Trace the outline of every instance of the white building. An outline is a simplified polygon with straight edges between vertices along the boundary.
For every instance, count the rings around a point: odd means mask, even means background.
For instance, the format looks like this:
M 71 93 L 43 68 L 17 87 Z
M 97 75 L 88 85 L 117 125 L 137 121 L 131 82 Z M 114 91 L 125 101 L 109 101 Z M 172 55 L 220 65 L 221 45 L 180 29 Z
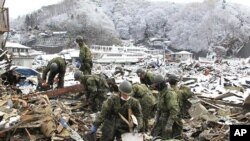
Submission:
M 6 46 L 5 47 L 7 51 L 8 49 L 8 53 L 12 54 L 13 55 L 12 58 L 12 63 L 14 63 L 14 65 L 30 67 L 32 66 L 32 62 L 35 56 L 37 56 L 39 54 L 44 54 L 41 52 L 32 51 L 30 47 L 25 46 L 18 43 L 8 42 L 6 42 Z
M 171 59 L 174 61 L 191 61 L 192 59 L 193 54 L 187 51 L 181 51 L 179 52 L 175 52 L 171 53 Z

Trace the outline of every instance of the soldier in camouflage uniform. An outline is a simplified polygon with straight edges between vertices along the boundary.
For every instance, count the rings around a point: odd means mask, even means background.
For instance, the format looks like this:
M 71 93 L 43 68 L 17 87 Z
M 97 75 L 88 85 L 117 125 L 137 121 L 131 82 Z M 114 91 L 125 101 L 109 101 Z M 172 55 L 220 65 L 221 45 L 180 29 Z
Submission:
M 80 49 L 80 53 L 79 56 L 81 64 L 80 69 L 83 73 L 84 75 L 88 75 L 91 74 L 91 70 L 93 66 L 92 59 L 92 55 L 90 50 L 88 46 L 84 43 L 83 38 L 82 36 L 77 36 L 76 41 L 76 43 L 78 43 Z
M 157 111 L 155 121 L 156 119 L 156 123 L 152 133 L 153 136 L 160 136 L 164 139 L 168 139 L 180 137 L 179 128 L 178 128 L 181 124 L 182 126 L 180 115 L 180 111 L 178 98 L 177 94 L 172 88 L 168 88 L 162 75 L 156 75 L 154 78 L 153 85 L 152 87 L 156 88 L 159 92 L 159 94 L 157 106 Z
M 170 84 L 171 88 L 173 88 L 178 95 L 179 102 L 181 114 L 182 118 L 187 117 L 189 117 L 188 110 L 191 106 L 191 103 L 187 100 L 192 97 L 192 93 L 190 88 L 187 87 L 182 85 L 183 86 L 178 87 L 177 84 L 179 81 L 179 80 L 178 76 L 174 75 L 175 74 L 170 74 L 168 77 L 168 81 Z
M 134 83 L 132 87 L 133 91 L 133 92 L 132 96 L 138 100 L 139 100 L 140 103 L 142 108 L 143 118 L 143 125 L 142 132 L 147 132 L 148 128 L 148 120 L 154 116 L 154 112 L 156 104 L 156 100 L 152 93 L 151 92 L 145 84 Z
M 114 75 L 115 75 L 119 74 L 123 77 L 125 73 L 124 69 L 121 67 L 116 67 L 115 70 Z
M 85 95 L 88 102 L 92 111 L 95 112 L 100 111 L 101 109 L 102 103 L 106 100 L 108 91 L 109 91 L 109 87 L 105 78 L 101 74 L 87 75 L 83 75 L 83 73 L 79 71 L 74 74 L 75 80 L 82 82 L 80 83 L 84 85 L 86 92 L 85 90 Z
M 133 124 L 131 127 L 135 130 L 135 129 L 139 131 L 142 126 L 142 116 L 141 107 L 139 101 L 134 98 L 130 96 L 132 92 L 132 85 L 127 81 L 123 81 L 119 86 L 119 95 L 113 95 L 108 98 L 103 104 L 101 112 L 97 117 L 92 126 L 91 129 L 90 133 L 95 133 L 98 127 L 103 123 L 102 130 L 102 135 L 100 141 L 114 141 L 115 137 L 117 141 L 121 141 L 121 135 L 124 133 L 130 132 L 128 124 L 122 119 L 120 115 L 121 115 L 128 120 L 128 110 L 131 109 L 133 114 L 136 118 L 138 122 L 138 125 Z
M 118 93 L 119 91 L 118 87 L 115 81 L 115 78 L 107 78 L 106 80 L 109 86 L 109 91 L 112 93 Z
M 64 87 L 64 78 L 66 70 L 66 64 L 65 59 L 60 57 L 56 57 L 49 61 L 46 67 L 43 71 L 42 78 L 42 85 L 45 86 L 49 85 L 50 88 L 54 87 L 53 86 L 53 82 L 56 75 L 58 74 L 58 78 L 57 76 L 58 82 L 58 86 L 56 87 L 60 88 Z M 48 81 L 46 82 L 48 72 L 50 72 L 48 77 Z
M 151 84 L 152 86 L 152 82 L 154 78 L 154 74 L 151 72 L 147 71 L 147 72 L 144 70 L 140 68 L 140 70 L 139 68 L 136 72 L 138 76 L 139 78 L 140 76 L 140 81 L 143 85 L 144 84 L 149 87 Z

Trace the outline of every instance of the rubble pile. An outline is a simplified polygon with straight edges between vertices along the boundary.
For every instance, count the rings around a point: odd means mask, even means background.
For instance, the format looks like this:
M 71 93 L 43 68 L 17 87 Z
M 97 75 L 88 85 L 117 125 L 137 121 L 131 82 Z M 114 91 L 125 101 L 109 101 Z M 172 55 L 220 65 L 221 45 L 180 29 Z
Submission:
M 190 118 L 184 119 L 184 131 L 183 133 L 184 139 L 190 141 L 194 140 L 204 141 L 209 140 L 213 141 L 228 140 L 229 136 L 229 126 L 233 124 L 249 124 L 250 116 L 248 112 L 250 101 L 249 93 L 250 83 L 250 65 L 237 60 L 230 61 L 228 60 L 218 64 L 214 63 L 192 62 L 176 63 L 172 62 L 164 66 L 149 68 L 146 64 L 134 65 L 128 65 L 122 66 L 126 70 L 124 74 L 113 74 L 117 65 L 106 65 L 94 64 L 93 73 L 104 73 L 108 78 L 113 77 L 118 85 L 124 78 L 134 83 L 140 81 L 135 72 L 140 66 L 155 73 L 159 73 L 165 76 L 172 73 L 180 75 L 181 79 L 180 85 L 186 85 L 190 87 L 194 94 L 193 98 L 189 101 L 193 104 L 189 110 Z M 71 67 L 67 72 L 65 78 L 65 88 L 51 90 L 42 92 L 38 92 L 34 90 L 24 91 L 25 87 L 18 87 L 14 85 L 0 85 L 1 92 L 0 105 L 0 140 L 54 140 L 94 140 L 96 137 L 87 134 L 95 116 L 89 109 L 84 97 L 78 95 L 84 88 L 73 80 L 73 73 L 76 69 Z M 144 134 L 144 139 L 149 141 L 153 139 L 149 132 Z M 98 137 L 102 135 L 99 130 Z M 28 87 L 31 89 L 37 87 Z
M 13 93 L 6 92 L 6 94 L 2 95 L 0 102 L 0 114 L 1 118 L 0 127 L 0 140 L 49 140 L 47 139 L 56 140 L 78 140 L 80 141 L 85 134 L 87 132 L 92 121 L 90 114 L 86 108 L 86 104 L 84 104 L 84 99 L 76 99 L 74 95 L 67 94 L 67 96 L 63 96 L 59 98 L 53 99 L 48 99 L 52 96 L 49 94 L 47 95 L 43 93 L 41 94 L 36 94 L 20 96 Z

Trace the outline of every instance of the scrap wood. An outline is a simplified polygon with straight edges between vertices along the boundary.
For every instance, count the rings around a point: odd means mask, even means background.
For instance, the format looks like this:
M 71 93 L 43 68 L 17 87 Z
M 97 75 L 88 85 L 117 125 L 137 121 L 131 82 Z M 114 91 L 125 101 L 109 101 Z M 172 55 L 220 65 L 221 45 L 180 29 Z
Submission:
M 44 119 L 46 120 L 42 120 L 43 123 L 41 124 L 41 128 L 40 128 L 42 133 L 47 137 L 52 137 L 56 130 L 56 124 L 52 117 L 49 117 L 49 116 Z
M 228 116 L 233 117 L 240 115 L 242 113 L 235 113 Z
M 59 140 L 64 141 L 66 139 L 63 137 L 54 136 L 50 139 L 53 140 Z
M 226 92 L 228 93 L 222 94 L 214 98 L 216 100 L 220 100 L 227 97 L 236 96 L 238 97 L 239 96 L 235 94 L 230 92 Z
M 36 114 L 32 115 L 22 115 L 21 117 L 21 121 L 23 121 L 24 122 L 37 120 L 43 117 L 43 116 L 39 114 Z
M 21 116 L 21 120 L 23 123 L 24 124 L 28 123 L 28 125 L 22 125 L 18 128 L 31 127 L 40 127 L 40 126 L 42 123 L 53 119 L 54 118 L 49 116 L 45 117 L 45 115 L 35 114 L 33 115 L 25 115 Z M 31 124 L 32 122 L 33 124 L 33 125 Z
M 221 133 L 216 137 L 212 138 L 211 141 L 224 141 L 226 136 L 227 139 L 228 137 L 228 131 L 230 130 L 227 130 Z
M 201 96 L 196 96 L 198 97 L 204 101 L 206 101 L 210 103 L 215 104 L 223 105 L 237 107 L 243 107 L 243 105 L 241 104 L 231 103 L 224 101 L 219 100 L 215 100 L 212 98 Z
M 86 126 L 86 123 L 85 123 L 76 117 L 74 117 L 70 115 L 70 120 L 73 121 L 74 123 L 79 123 L 77 124 L 80 130 L 82 130 L 82 131 L 88 131 L 90 129 Z M 80 124 L 79 124 L 80 123 Z
M 22 103 L 23 108 L 24 107 L 27 107 L 28 105 L 26 101 L 22 99 L 20 99 L 16 97 L 12 97 L 11 99 L 12 101 L 16 101 Z
M 8 101 L 6 100 L 2 101 L 1 99 L 0 103 L 0 107 L 6 104 Z
M 200 98 L 201 102 L 202 102 L 216 108 L 221 110 L 226 111 L 226 110 L 216 105 L 201 99 Z
M 75 105 L 77 106 L 72 106 L 71 105 L 70 110 L 74 110 L 79 109 L 84 107 L 85 105 L 82 104 L 84 103 L 80 103 L 80 104 Z
M 13 129 L 15 129 L 24 122 L 21 121 L 15 124 L 16 125 L 11 126 L 8 128 L 6 128 L 0 131 L 0 134 L 2 134 Z
M 29 137 L 30 141 L 36 141 L 36 136 L 30 134 L 27 128 L 25 128 L 25 130 Z
M 22 124 L 16 128 L 37 128 L 41 127 L 41 123 L 39 122 L 34 121 L 36 122 L 31 122 L 24 124 Z
M 41 92 L 31 93 L 32 94 L 17 96 L 20 97 L 22 98 L 20 99 L 25 99 L 25 100 L 33 98 L 35 96 L 45 96 L 45 95 L 49 98 L 53 98 L 58 96 L 71 94 L 74 93 L 83 92 L 85 90 L 83 85 L 79 84 L 71 86 L 68 86 L 63 88 L 59 88 L 52 90 L 45 91 Z

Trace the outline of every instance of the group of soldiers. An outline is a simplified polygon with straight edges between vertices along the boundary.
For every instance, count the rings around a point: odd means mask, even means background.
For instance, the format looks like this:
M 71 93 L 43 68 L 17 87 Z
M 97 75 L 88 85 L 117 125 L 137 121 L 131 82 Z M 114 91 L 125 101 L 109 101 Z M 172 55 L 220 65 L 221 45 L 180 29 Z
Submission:
M 66 66 L 67 64 L 65 59 L 62 55 L 61 57 L 58 57 L 54 58 L 48 62 L 47 66 L 43 69 L 42 80 L 42 86 L 52 88 L 54 83 L 58 83 L 56 88 L 60 88 L 64 87 L 64 77 L 66 70 Z M 93 66 L 92 59 L 92 55 L 90 50 L 88 46 L 85 44 L 84 39 L 82 36 L 77 36 L 75 40 L 75 41 L 80 49 L 79 57 L 80 61 L 80 64 L 79 69 L 82 73 L 86 75 L 90 75 L 91 74 L 91 70 Z M 47 77 L 48 72 L 50 72 L 48 76 Z
M 90 50 L 84 42 L 83 38 L 79 36 L 75 39 L 80 49 L 80 54 L 79 54 L 81 65 L 78 71 L 74 73 L 74 78 L 82 84 L 85 89 L 84 94 L 89 107 L 92 112 L 99 112 L 90 129 L 90 134 L 95 134 L 98 128 L 101 127 L 102 135 L 100 139 L 102 141 L 112 141 L 115 139 L 121 141 L 121 134 L 128 132 L 149 132 L 149 128 L 148 123 L 149 119 L 154 118 L 155 120 L 154 126 L 150 134 L 155 137 L 158 136 L 164 139 L 181 139 L 183 126 L 182 119 L 187 111 L 188 101 L 187 99 L 192 96 L 192 92 L 188 87 L 182 86 L 178 86 L 178 82 L 180 78 L 172 74 L 166 77 L 166 80 L 164 76 L 147 71 L 141 68 L 136 71 L 137 74 L 140 79 L 140 83 L 135 83 L 133 84 L 129 81 L 125 80 L 118 85 L 115 82 L 114 78 L 109 78 L 105 75 L 101 73 L 99 74 L 91 74 L 92 65 L 92 58 Z M 51 60 L 43 72 L 42 79 L 43 81 L 42 86 L 52 86 L 55 80 L 54 77 L 58 74 L 57 80 L 59 88 L 63 87 L 64 76 L 66 69 L 66 62 L 64 58 L 57 57 Z M 124 76 L 123 68 L 119 68 L 116 70 Z M 158 94 L 154 95 L 151 90 L 157 90 Z M 47 82 L 46 80 L 48 71 L 50 72 Z M 111 95 L 107 95 L 108 91 L 113 93 Z

